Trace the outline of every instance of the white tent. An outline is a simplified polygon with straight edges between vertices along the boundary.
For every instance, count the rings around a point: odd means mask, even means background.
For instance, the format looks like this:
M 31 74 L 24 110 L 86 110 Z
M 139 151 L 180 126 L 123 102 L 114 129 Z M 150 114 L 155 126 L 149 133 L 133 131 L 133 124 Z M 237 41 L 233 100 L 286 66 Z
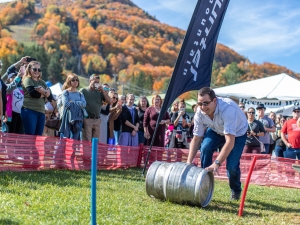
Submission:
M 56 84 L 51 86 L 50 88 L 52 93 L 53 94 L 57 96 L 61 94 L 62 92 L 62 84 L 60 83 L 56 83 Z
M 292 113 L 292 109 L 294 105 L 300 105 L 300 81 L 297 80 L 284 73 L 272 76 L 260 79 L 228 86 L 223 87 L 214 89 L 215 92 L 218 96 L 239 98 L 239 101 L 244 103 L 246 108 L 252 107 L 256 108 L 257 104 L 262 103 L 266 106 L 266 113 L 275 112 L 280 113 L 286 116 L 290 116 Z
M 296 100 L 300 99 L 300 81 L 297 80 L 284 73 L 272 76 L 260 79 L 227 86 L 219 88 L 214 89 L 215 93 L 219 96 L 230 97 L 245 98 L 266 99 L 291 100 Z

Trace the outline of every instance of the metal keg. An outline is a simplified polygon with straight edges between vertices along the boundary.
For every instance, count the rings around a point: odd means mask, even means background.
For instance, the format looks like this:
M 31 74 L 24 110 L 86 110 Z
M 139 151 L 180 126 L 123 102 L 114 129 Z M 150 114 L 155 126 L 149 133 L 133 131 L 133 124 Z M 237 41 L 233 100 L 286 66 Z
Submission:
M 193 205 L 205 207 L 209 204 L 212 198 L 214 189 L 214 177 L 212 172 L 195 166 L 193 165 L 180 162 L 173 163 L 169 163 L 157 161 L 152 164 L 148 170 L 146 177 L 146 191 L 149 196 L 164 200 L 168 200 L 176 203 Z

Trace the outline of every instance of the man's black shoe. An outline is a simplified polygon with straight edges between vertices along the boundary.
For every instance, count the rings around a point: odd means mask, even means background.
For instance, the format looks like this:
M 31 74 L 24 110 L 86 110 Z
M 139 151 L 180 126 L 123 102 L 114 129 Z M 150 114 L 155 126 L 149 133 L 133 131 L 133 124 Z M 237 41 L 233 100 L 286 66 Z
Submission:
M 240 198 L 241 192 L 238 192 L 236 193 L 232 191 L 230 200 L 233 200 L 238 201 Z

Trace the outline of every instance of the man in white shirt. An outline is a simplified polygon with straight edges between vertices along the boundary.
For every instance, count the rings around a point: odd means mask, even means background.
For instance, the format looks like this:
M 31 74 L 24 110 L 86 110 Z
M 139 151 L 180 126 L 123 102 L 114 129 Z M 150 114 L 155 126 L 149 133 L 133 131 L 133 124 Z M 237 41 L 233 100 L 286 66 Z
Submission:
M 191 164 L 201 144 L 201 167 L 216 172 L 224 161 L 227 160 L 226 166 L 227 174 L 229 178 L 229 185 L 231 189 L 231 200 L 239 200 L 241 192 L 240 171 L 240 159 L 247 137 L 246 133 L 248 125 L 247 120 L 244 113 L 235 102 L 230 99 L 217 97 L 212 89 L 208 87 L 203 87 L 198 92 L 198 108 L 194 118 L 194 136 L 190 145 L 189 154 L 187 162 Z M 218 156 L 213 163 L 212 160 L 213 152 L 217 150 L 220 146 L 223 146 Z

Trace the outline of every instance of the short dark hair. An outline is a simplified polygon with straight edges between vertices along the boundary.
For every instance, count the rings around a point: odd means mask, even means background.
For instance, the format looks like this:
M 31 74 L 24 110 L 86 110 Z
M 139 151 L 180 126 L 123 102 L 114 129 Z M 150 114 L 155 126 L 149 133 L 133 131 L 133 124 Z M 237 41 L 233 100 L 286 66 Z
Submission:
M 203 96 L 207 94 L 208 96 L 209 94 L 209 96 L 212 101 L 215 97 L 216 98 L 215 92 L 209 87 L 205 87 L 201 88 L 198 92 L 198 95 Z

